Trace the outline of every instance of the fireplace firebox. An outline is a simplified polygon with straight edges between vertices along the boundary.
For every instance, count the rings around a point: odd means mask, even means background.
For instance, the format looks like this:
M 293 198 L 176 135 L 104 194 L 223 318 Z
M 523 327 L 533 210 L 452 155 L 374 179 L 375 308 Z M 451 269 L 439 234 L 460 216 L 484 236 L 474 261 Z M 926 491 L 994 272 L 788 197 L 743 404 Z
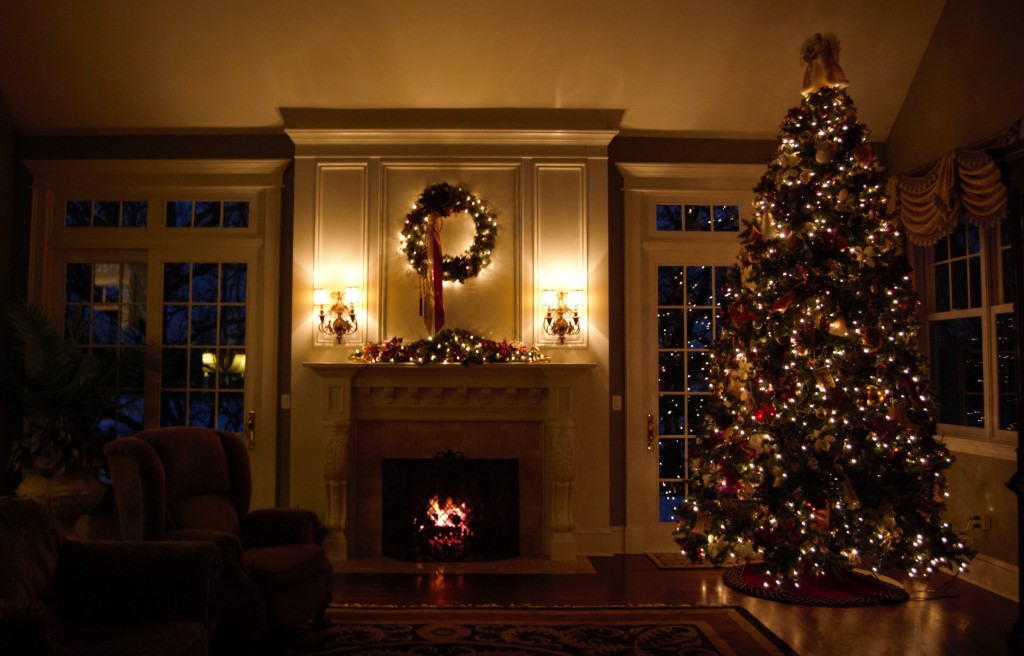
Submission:
M 431 459 L 383 458 L 382 463 L 382 555 L 409 561 L 485 561 L 517 557 L 519 553 L 519 464 L 517 459 L 467 459 L 463 454 L 448 450 Z

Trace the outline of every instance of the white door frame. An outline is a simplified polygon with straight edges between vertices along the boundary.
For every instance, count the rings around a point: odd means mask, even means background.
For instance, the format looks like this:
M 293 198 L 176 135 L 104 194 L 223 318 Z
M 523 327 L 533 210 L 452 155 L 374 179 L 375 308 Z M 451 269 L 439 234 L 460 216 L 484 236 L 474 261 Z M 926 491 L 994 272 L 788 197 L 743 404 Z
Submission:
M 761 165 L 618 164 L 624 178 L 625 208 L 625 294 L 627 359 L 625 377 L 627 394 L 625 399 L 626 503 L 626 525 L 624 529 L 624 546 L 626 553 L 662 552 L 675 550 L 671 524 L 658 522 L 658 448 L 657 333 L 657 268 L 661 265 L 732 265 L 739 248 L 738 232 L 658 232 L 655 225 L 656 206 L 660 204 L 718 204 L 739 205 L 741 221 L 749 220 L 752 214 L 753 189 L 765 167 Z M 649 450 L 648 413 L 655 417 L 655 434 Z

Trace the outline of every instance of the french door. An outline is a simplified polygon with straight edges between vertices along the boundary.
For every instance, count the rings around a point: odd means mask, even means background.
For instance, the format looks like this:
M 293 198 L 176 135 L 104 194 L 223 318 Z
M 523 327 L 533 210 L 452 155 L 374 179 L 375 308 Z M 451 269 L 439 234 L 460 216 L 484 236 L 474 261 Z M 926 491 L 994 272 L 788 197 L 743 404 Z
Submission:
M 56 168 L 42 167 L 34 203 L 33 270 L 36 275 L 29 297 L 63 322 L 67 331 L 118 375 L 113 381 L 118 410 L 103 426 L 120 436 L 159 426 L 201 426 L 237 432 L 249 447 L 252 466 L 254 507 L 274 506 L 276 481 L 276 402 L 277 232 L 279 204 L 277 188 L 253 183 L 268 176 L 258 175 L 247 185 L 219 188 L 210 181 L 200 189 L 172 184 L 137 188 L 133 183 L 136 172 L 90 179 L 88 173 L 73 178 L 85 186 L 75 189 L 47 188 L 48 177 L 74 164 L 50 164 Z
M 756 177 L 751 167 L 701 168 L 702 176 L 695 180 L 677 174 L 693 172 L 690 167 L 668 166 L 668 175 L 648 164 L 633 169 L 626 165 L 626 295 L 627 299 L 626 428 L 626 467 L 627 485 L 625 547 L 631 553 L 674 550 L 675 508 L 686 500 L 695 445 L 703 430 L 703 407 L 711 392 L 707 376 L 711 345 L 722 329 L 724 291 L 739 250 L 739 232 L 750 213 Z M 666 189 L 673 183 L 681 185 L 679 189 Z

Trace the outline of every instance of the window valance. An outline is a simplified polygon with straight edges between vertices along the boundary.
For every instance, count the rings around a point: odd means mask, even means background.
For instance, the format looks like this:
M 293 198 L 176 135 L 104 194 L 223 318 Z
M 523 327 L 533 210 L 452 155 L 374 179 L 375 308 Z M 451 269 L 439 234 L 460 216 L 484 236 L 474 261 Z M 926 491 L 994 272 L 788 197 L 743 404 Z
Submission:
M 1020 121 L 1005 132 L 986 142 L 955 150 L 917 172 L 896 176 L 891 182 L 892 187 L 890 196 L 895 206 L 895 212 L 904 225 L 911 241 L 919 246 L 929 246 L 951 233 L 962 217 L 983 228 L 994 226 L 1007 214 L 1007 191 L 999 169 L 988 150 L 1008 146 L 1020 137 Z

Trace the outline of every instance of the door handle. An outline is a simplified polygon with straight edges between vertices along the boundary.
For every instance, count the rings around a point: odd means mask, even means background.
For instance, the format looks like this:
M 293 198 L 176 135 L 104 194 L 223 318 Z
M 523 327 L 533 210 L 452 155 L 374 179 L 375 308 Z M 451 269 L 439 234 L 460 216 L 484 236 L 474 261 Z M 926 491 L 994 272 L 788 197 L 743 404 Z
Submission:
M 648 451 L 652 450 L 656 435 L 654 418 L 652 414 L 647 414 L 647 447 Z
M 245 435 L 249 451 L 253 451 L 255 449 L 256 437 L 256 411 L 248 411 L 245 427 Z

